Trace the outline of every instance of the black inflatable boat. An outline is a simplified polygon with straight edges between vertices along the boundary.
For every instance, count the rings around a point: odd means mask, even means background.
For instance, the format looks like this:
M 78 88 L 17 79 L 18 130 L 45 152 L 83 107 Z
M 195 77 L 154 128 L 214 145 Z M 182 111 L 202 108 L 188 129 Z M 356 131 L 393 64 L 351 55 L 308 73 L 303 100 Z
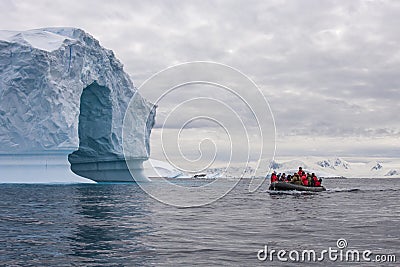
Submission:
M 326 191 L 326 189 L 324 186 L 312 187 L 300 185 L 285 182 L 281 182 L 277 181 L 279 182 L 274 182 L 270 184 L 269 190 L 286 191 L 288 190 L 305 191 L 317 192 Z

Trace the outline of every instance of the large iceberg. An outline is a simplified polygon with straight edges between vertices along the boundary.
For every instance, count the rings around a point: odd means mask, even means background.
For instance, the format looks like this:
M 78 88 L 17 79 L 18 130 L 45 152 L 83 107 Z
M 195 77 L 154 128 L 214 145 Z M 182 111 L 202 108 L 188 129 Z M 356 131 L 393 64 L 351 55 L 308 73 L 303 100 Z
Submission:
M 137 145 L 130 156 L 140 162 L 147 159 L 149 154 L 149 136 L 154 123 L 155 109 L 153 105 L 140 96 L 127 74 L 123 71 L 123 66 L 111 50 L 103 48 L 96 39 L 82 30 L 74 28 L 45 28 L 36 30 L 20 31 L 0 31 L 0 154 L 33 154 L 70 153 L 69 160 L 74 172 L 86 177 L 94 178 L 84 170 L 117 169 L 123 168 L 124 162 L 122 143 L 122 134 L 123 120 L 127 106 L 134 95 L 135 114 L 131 114 L 136 122 L 131 132 L 135 133 L 133 142 Z M 101 167 L 98 163 L 104 163 Z

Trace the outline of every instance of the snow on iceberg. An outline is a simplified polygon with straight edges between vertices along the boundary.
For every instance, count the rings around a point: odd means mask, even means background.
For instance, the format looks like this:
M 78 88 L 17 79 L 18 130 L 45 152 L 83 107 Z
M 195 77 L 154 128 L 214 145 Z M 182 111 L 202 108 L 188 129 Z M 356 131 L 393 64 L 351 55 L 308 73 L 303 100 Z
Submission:
M 96 163 L 95 168 L 99 169 L 98 162 L 112 163 L 111 169 L 123 167 L 122 124 L 126 109 L 132 96 L 136 94 L 135 101 L 137 113 L 132 114 L 136 122 L 132 131 L 139 134 L 130 136 L 136 145 L 134 152 L 130 151 L 131 159 L 146 160 L 149 154 L 149 138 L 155 115 L 155 109 L 153 105 L 140 96 L 127 74 L 123 71 L 123 66 L 111 50 L 104 49 L 96 39 L 82 30 L 74 28 L 46 28 L 19 32 L 15 31 L 0 31 L 0 154 L 18 154 L 63 151 L 74 152 L 68 157 L 73 167 L 77 164 L 75 172 L 85 168 L 82 164 Z M 149 119 L 143 114 L 151 114 Z

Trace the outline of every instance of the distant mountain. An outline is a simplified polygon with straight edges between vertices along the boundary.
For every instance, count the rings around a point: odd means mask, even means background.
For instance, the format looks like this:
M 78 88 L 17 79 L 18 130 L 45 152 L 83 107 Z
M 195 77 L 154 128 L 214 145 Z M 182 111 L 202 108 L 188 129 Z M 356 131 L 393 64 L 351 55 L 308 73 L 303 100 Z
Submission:
M 400 176 L 400 172 L 398 170 L 394 169 L 393 169 L 388 172 L 387 173 L 385 176 L 394 176 L 392 177 L 396 176 Z
M 340 158 L 336 158 L 334 159 L 322 160 L 317 162 L 316 164 L 321 167 L 324 168 L 338 169 L 338 168 L 349 169 L 350 167 L 349 163 L 344 160 Z
M 349 178 L 358 177 L 363 178 L 386 177 L 396 177 L 400 178 L 400 173 L 395 167 L 400 167 L 400 159 L 384 160 L 386 162 L 370 161 L 352 161 L 350 162 L 342 158 L 337 157 L 333 158 L 323 158 L 310 157 L 299 160 L 289 160 L 280 162 L 274 161 L 270 163 L 271 168 L 277 172 L 281 172 L 291 173 L 297 171 L 300 166 L 307 172 L 313 172 L 322 177 L 345 177 Z
M 351 159 L 347 160 L 337 157 L 331 158 L 305 157 L 305 158 L 282 160 L 272 160 L 269 165 L 272 172 L 291 174 L 297 172 L 300 165 L 306 173 L 315 173 L 318 177 L 329 178 L 345 177 L 346 178 L 386 178 L 390 177 L 395 178 L 400 178 L 400 159 L 385 159 L 380 161 L 365 159 Z M 250 178 L 254 176 L 255 170 L 253 167 L 249 166 L 245 169 L 233 166 L 227 168 L 212 168 L 208 169 L 204 172 L 207 178 L 215 178 L 219 177 L 234 178 Z M 157 161 L 151 160 L 149 162 L 153 161 L 155 168 L 162 176 L 179 178 L 192 177 L 193 175 L 182 173 L 175 169 L 171 165 Z M 265 177 L 267 173 L 260 176 Z M 146 171 L 146 162 L 145 169 Z
M 371 171 L 376 171 L 382 169 L 383 167 L 378 161 L 371 169 Z

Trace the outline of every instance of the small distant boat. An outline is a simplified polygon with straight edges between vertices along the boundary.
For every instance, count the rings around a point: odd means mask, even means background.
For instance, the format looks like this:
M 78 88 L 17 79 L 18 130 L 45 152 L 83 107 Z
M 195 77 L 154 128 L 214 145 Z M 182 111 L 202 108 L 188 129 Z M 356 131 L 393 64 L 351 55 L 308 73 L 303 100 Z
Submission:
M 274 182 L 270 184 L 269 190 L 280 191 L 296 190 L 297 191 L 306 191 L 317 192 L 326 191 L 326 188 L 323 186 L 314 187 L 299 185 L 286 182 L 285 182 L 277 181 L 279 182 Z

